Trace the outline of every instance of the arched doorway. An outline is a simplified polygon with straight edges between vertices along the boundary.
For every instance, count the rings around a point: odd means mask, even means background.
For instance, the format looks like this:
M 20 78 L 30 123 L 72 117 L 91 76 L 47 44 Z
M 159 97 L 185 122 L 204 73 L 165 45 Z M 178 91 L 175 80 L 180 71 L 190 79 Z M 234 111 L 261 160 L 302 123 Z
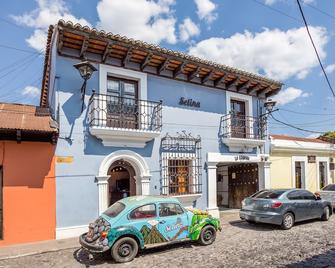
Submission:
M 150 195 L 150 180 L 151 176 L 149 168 L 146 162 L 142 156 L 132 151 L 128 150 L 118 150 L 106 156 L 102 161 L 99 168 L 99 172 L 96 178 L 98 189 L 98 199 L 99 197 L 98 210 L 99 214 L 103 213 L 108 207 L 110 201 L 109 198 L 109 183 L 111 167 L 118 161 L 126 162 L 131 165 L 132 169 L 135 175 L 131 178 L 134 178 L 136 187 L 135 188 L 136 195 Z
M 122 160 L 118 160 L 113 163 L 110 168 L 108 174 L 110 177 L 108 180 L 108 202 L 109 206 L 113 204 L 117 201 L 123 198 L 131 196 L 136 195 L 136 190 L 135 171 L 131 164 L 126 161 Z

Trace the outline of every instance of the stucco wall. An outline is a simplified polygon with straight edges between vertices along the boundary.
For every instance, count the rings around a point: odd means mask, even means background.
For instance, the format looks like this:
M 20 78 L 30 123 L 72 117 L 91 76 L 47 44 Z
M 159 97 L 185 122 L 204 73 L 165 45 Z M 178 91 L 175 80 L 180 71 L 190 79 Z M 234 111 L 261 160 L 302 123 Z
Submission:
M 272 152 L 270 157 L 271 165 L 271 188 L 292 188 L 294 185 L 294 174 L 292 174 L 292 157 L 298 156 L 296 157 L 302 156 L 306 157 L 309 155 L 314 155 L 318 157 L 325 157 L 329 159 L 333 155 L 326 153 L 316 153 L 310 152 L 302 153 L 298 153 L 291 151 L 293 152 Z M 315 163 L 307 163 L 306 176 L 306 189 L 314 192 L 319 190 L 318 177 L 318 171 L 317 164 L 318 166 L 318 161 Z M 330 171 L 329 178 L 329 183 L 333 182 L 333 175 Z
M 56 223 L 55 214 L 55 183 L 54 160 L 54 153 L 55 147 L 49 143 L 35 142 L 23 142 L 19 144 L 13 141 L 0 142 L 0 164 L 3 168 L 3 201 L 4 239 L 0 241 L 0 246 L 5 245 L 43 240 L 50 240 L 55 238 L 55 227 Z
M 91 135 L 88 129 L 86 104 L 84 111 L 80 114 L 81 103 L 80 90 L 83 81 L 78 72 L 72 66 L 78 61 L 58 56 L 56 66 L 56 76 L 59 77 L 56 89 L 55 99 L 59 102 L 60 128 L 60 137 L 57 145 L 56 156 L 73 156 L 73 163 L 56 163 L 57 185 L 57 227 L 76 226 L 84 225 L 95 219 L 98 215 L 98 188 L 95 178 L 98 174 L 99 166 L 104 157 L 111 153 L 125 148 L 104 146 L 101 141 Z M 160 146 L 161 138 L 167 133 L 173 135 L 184 130 L 194 136 L 201 135 L 202 151 L 202 195 L 197 201 L 196 206 L 204 210 L 207 206 L 207 175 L 205 167 L 206 153 L 211 152 L 228 153 L 228 149 L 219 140 L 220 117 L 226 113 L 226 96 L 225 91 L 151 75 L 147 75 L 148 85 L 147 96 L 150 101 L 163 101 L 163 125 L 161 136 L 147 143 L 146 148 L 127 148 L 141 155 L 148 164 L 151 175 L 150 190 L 151 194 L 159 195 L 161 186 L 160 169 Z M 93 89 L 99 93 L 99 74 L 97 70 L 88 82 L 85 103 L 87 104 Z M 191 98 L 202 103 L 200 108 L 185 107 L 178 104 L 180 97 Z M 253 98 L 252 103 L 255 116 L 258 110 L 258 103 L 257 98 Z M 55 103 L 55 108 L 59 105 Z

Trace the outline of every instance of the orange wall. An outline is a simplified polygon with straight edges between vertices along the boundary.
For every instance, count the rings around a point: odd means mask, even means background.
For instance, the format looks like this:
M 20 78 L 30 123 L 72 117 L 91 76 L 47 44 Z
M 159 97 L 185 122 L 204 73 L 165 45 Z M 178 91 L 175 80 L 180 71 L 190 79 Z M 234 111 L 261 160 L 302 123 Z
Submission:
M 55 195 L 55 161 L 54 156 L 55 146 L 46 142 L 23 142 L 19 144 L 11 141 L 0 141 L 0 164 L 3 168 L 3 240 L 0 240 L 0 246 L 5 245 L 43 240 L 48 240 L 55 239 L 55 229 L 56 223 L 55 208 L 56 204 Z

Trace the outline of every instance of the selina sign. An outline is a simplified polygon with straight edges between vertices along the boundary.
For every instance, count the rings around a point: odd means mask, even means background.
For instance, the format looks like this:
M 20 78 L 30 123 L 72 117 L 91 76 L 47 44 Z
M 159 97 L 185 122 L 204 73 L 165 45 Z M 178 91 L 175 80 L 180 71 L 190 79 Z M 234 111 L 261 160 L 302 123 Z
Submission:
M 179 101 L 179 105 L 182 105 L 187 106 L 200 108 L 200 103 L 199 101 L 195 101 L 192 99 L 186 99 L 183 97 L 181 97 Z

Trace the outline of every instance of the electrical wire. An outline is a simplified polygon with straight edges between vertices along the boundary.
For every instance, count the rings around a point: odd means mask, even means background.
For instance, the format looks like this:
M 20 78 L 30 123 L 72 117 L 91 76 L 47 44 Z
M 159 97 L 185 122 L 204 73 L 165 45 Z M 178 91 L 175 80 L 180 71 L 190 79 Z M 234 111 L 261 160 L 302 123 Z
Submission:
M 316 55 L 323 73 L 326 79 L 328 85 L 335 99 L 335 93 L 330 83 L 329 79 L 321 61 L 319 54 L 315 45 L 312 37 L 310 33 L 308 25 L 305 17 L 300 3 L 300 0 L 296 0 L 299 8 L 299 10 L 303 19 L 305 26 L 306 29 L 309 37 L 314 49 Z
M 301 112 L 295 111 L 288 109 L 283 108 L 279 108 L 280 111 L 284 111 L 297 114 L 306 115 L 324 116 L 330 116 L 334 115 L 335 117 L 335 113 L 311 113 Z
M 298 23 L 303 23 L 303 21 L 282 11 L 276 8 L 274 8 L 261 2 L 257 0 L 251 0 L 258 4 L 263 6 L 264 7 L 265 7 L 280 14 L 285 16 L 291 19 L 300 22 Z
M 0 47 L 8 49 L 10 49 L 22 52 L 34 54 L 39 54 L 39 55 L 44 53 L 45 52 L 40 52 L 29 50 L 27 50 L 11 46 L 0 44 Z
M 311 130 L 303 129 L 304 128 L 297 127 L 293 125 L 282 121 L 276 118 L 271 114 L 270 113 L 271 118 L 277 122 L 278 122 L 284 125 L 295 129 L 301 131 L 312 133 L 320 134 L 324 134 L 324 132 L 315 131 Z
M 320 13 L 325 15 L 330 18 L 335 20 L 335 16 L 332 15 L 323 10 L 320 9 L 315 6 L 312 5 L 308 3 L 307 4 L 305 0 L 303 3 L 303 4 L 310 7 L 311 8 L 319 12 Z

